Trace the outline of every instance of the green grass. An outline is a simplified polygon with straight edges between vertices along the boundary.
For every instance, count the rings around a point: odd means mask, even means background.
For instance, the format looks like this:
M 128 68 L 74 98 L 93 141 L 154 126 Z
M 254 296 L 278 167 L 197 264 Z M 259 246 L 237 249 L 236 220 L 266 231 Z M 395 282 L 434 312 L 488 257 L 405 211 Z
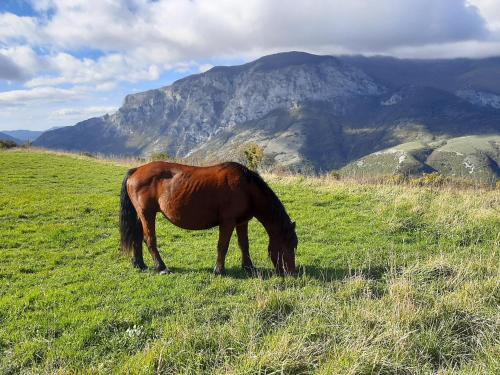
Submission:
M 0 151 L 0 373 L 213 373 L 252 374 L 256 373 L 383 374 L 491 374 L 500 372 L 500 358 L 499 191 L 425 188 L 391 185 L 368 185 L 303 178 L 266 177 L 297 224 L 299 243 L 297 258 L 302 274 L 298 279 L 274 277 L 266 253 L 267 237 L 257 221 L 250 225 L 251 255 L 264 276 L 260 278 L 247 277 L 239 268 L 240 255 L 233 237 L 228 257 L 226 277 L 214 277 L 211 272 L 215 261 L 217 230 L 193 232 L 179 229 L 158 218 L 159 249 L 173 274 L 165 276 L 133 270 L 129 260 L 119 255 L 117 226 L 119 187 L 126 168 L 95 160 L 38 152 Z M 152 264 L 146 250 L 146 261 Z

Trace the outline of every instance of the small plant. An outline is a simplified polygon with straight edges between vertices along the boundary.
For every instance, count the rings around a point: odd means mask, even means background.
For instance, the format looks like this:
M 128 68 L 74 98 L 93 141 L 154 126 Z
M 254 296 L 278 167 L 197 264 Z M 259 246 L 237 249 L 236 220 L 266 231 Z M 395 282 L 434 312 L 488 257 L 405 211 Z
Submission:
M 331 177 L 336 180 L 340 180 L 341 179 L 341 175 L 340 173 L 336 171 L 332 171 L 330 174 Z
M 16 142 L 9 140 L 0 140 L 0 149 L 7 149 L 17 147 L 17 146 Z
M 448 180 L 446 177 L 436 172 L 434 172 L 429 174 L 425 174 L 420 177 L 414 178 L 410 180 L 410 185 L 417 186 L 432 186 L 436 187 L 444 185 Z
M 396 175 L 383 176 L 382 179 L 382 183 L 386 183 L 392 185 L 399 185 L 405 183 L 407 180 L 405 176 L 400 174 L 394 174 Z
M 242 150 L 242 155 L 246 166 L 251 170 L 255 170 L 261 165 L 264 158 L 264 151 L 263 147 L 255 143 L 251 143 L 244 146 Z
M 152 153 L 150 156 L 150 161 L 164 161 L 170 159 L 170 157 L 168 153 L 166 152 L 158 152 L 156 153 Z

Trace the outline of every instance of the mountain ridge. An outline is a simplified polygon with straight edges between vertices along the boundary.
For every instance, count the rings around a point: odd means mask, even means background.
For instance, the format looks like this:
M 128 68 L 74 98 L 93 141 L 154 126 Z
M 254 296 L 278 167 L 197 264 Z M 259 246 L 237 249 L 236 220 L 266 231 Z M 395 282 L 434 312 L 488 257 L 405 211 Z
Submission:
M 185 77 L 168 86 L 126 96 L 122 106 L 116 113 L 83 121 L 73 126 L 46 132 L 34 144 L 44 147 L 122 155 L 146 155 L 156 152 L 164 152 L 177 157 L 195 156 L 204 159 L 228 159 L 243 143 L 252 142 L 261 144 L 272 163 L 292 167 L 307 165 L 317 170 L 338 169 L 363 156 L 402 143 L 418 140 L 444 139 L 463 136 L 500 133 L 500 79 L 484 80 L 488 72 L 500 72 L 500 58 L 471 60 L 403 60 L 391 58 L 348 56 L 321 56 L 298 52 L 287 52 L 262 57 L 246 64 L 227 67 L 214 67 L 206 72 Z

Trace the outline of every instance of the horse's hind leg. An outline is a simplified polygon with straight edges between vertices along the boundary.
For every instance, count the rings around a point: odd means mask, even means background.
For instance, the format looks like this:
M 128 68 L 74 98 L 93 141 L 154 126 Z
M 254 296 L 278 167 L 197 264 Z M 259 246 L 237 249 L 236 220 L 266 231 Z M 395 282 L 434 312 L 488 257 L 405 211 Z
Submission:
M 137 241 L 139 242 L 134 243 L 133 253 L 133 257 L 132 262 L 133 266 L 141 270 L 145 270 L 147 268 L 144 262 L 143 258 L 142 245 L 142 241 Z
M 169 271 L 162 259 L 159 253 L 157 246 L 155 227 L 156 212 L 143 212 L 139 214 L 139 215 L 143 228 L 144 240 L 147 246 L 155 264 L 155 270 L 162 274 L 168 273 Z
M 219 237 L 217 249 L 218 252 L 216 265 L 214 269 L 214 274 L 221 275 L 225 274 L 225 259 L 228 249 L 232 233 L 234 229 L 235 225 L 232 223 L 222 223 L 219 227 Z
M 249 251 L 248 230 L 248 222 L 244 222 L 236 226 L 236 230 L 238 239 L 238 244 L 241 251 L 242 257 L 242 268 L 248 273 L 254 273 L 256 270 L 254 266 L 250 257 Z

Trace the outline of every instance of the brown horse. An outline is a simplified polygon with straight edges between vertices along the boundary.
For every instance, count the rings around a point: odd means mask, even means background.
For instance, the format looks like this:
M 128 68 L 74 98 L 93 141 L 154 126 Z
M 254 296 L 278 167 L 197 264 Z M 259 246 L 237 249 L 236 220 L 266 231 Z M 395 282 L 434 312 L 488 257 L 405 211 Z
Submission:
M 248 231 L 248 221 L 254 217 L 265 227 L 269 237 L 268 252 L 278 274 L 296 274 L 295 261 L 295 251 L 298 242 L 295 230 L 295 223 L 292 223 L 283 205 L 272 190 L 258 174 L 237 163 L 225 163 L 208 167 L 197 167 L 165 162 L 154 162 L 129 170 L 123 181 L 121 195 L 120 229 L 122 250 L 133 253 L 133 265 L 141 270 L 146 268 L 142 253 L 142 240 L 146 243 L 158 272 L 163 273 L 169 272 L 158 252 L 155 229 L 155 220 L 157 212 L 161 212 L 173 224 L 184 229 L 197 230 L 219 227 L 218 253 L 214 274 L 225 274 L 225 259 L 232 233 L 235 227 L 242 256 L 242 267 L 252 274 L 255 270 L 249 254 Z

